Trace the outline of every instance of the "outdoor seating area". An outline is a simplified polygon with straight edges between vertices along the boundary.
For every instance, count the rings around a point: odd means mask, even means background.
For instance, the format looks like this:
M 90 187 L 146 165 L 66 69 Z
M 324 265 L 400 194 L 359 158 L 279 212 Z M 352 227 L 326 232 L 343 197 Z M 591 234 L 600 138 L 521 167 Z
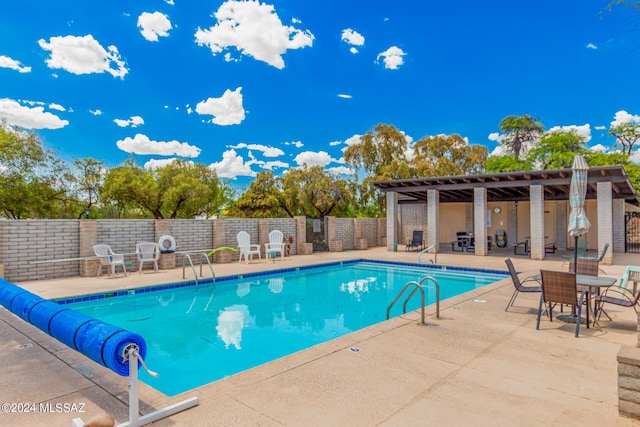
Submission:
M 98 269 L 97 277 L 101 277 L 100 276 L 104 267 L 108 267 L 107 268 L 111 273 L 111 278 L 115 278 L 116 271 L 116 267 L 120 267 L 123 274 L 125 277 L 127 275 L 124 258 L 124 254 L 118 254 L 114 253 L 110 246 L 104 244 L 94 245 L 93 248 L 95 254 L 99 259 L 100 265 Z
M 437 423 L 441 418 L 458 425 L 496 422 L 495 408 L 500 407 L 500 424 L 517 425 L 523 416 L 551 425 L 576 423 L 631 427 L 636 422 L 618 415 L 617 355 L 621 345 L 634 346 L 637 341 L 636 314 L 631 308 L 606 303 L 603 308 L 614 320 L 601 315 L 602 329 L 580 327 L 579 340 L 572 337 L 576 325 L 558 321 L 554 312 L 553 322 L 541 320 L 540 330 L 535 330 L 540 292 L 519 292 L 515 304 L 509 305 L 514 288 L 511 278 L 499 282 L 444 301 L 441 305 L 442 321 L 433 317 L 433 307 L 426 309 L 429 315 L 427 327 L 415 325 L 420 313 L 411 312 L 390 320 L 388 328 L 368 328 L 233 377 L 204 386 L 190 394 L 200 397 L 200 406 L 170 417 L 176 425 L 199 425 L 213 416 L 228 421 L 229 397 L 241 405 L 233 404 L 234 420 L 242 424 L 257 424 L 267 417 L 285 425 L 312 425 L 321 420 L 336 425 L 353 420 L 353 410 L 364 415 L 360 419 L 371 425 L 388 423 L 404 425 L 421 413 L 421 421 Z M 39 379 L 50 374 L 45 361 L 25 361 L 23 367 L 39 374 L 19 377 L 21 370 L 12 370 L 7 385 L 21 377 L 21 393 L 40 393 L 42 401 L 75 391 L 77 398 L 87 402 L 87 417 L 106 409 L 119 421 L 127 418 L 127 405 L 115 397 L 127 391 L 126 377 L 111 379 L 98 367 L 89 379 L 72 368 L 83 361 L 75 355 L 66 365 L 59 360 L 71 355 L 39 351 L 38 358 L 50 358 L 60 365 L 59 387 L 43 389 Z M 182 280 L 181 267 L 156 274 L 133 275 L 126 281 L 107 281 L 94 278 L 25 283 L 26 288 L 52 296 L 76 295 L 89 289 L 103 291 Z M 506 270 L 505 257 L 477 257 L 456 253 L 439 254 L 439 264 Z M 358 252 L 325 253 L 292 256 L 286 266 L 291 267 L 362 257 Z M 541 261 L 519 258 L 513 261 L 522 281 L 543 269 L 562 270 L 562 258 Z M 28 330 L 16 316 L 0 312 L 0 322 L 10 322 L 12 328 L 2 328 L 2 340 L 12 343 L 29 343 Z M 180 399 L 162 395 L 144 384 L 140 384 L 142 401 L 151 403 L 141 407 L 142 414 Z M 415 254 L 377 249 L 368 250 L 367 258 L 414 262 Z M 379 366 L 392 366 L 395 362 L 403 362 L 392 374 L 403 385 L 389 389 L 390 380 Z M 344 403 L 344 398 L 363 388 L 369 390 L 370 400 Z M 261 272 L 282 265 L 253 262 L 242 268 L 248 272 Z M 237 274 L 237 263 L 215 265 L 216 275 Z M 313 386 L 323 377 L 336 384 L 316 391 Z M 270 282 L 267 291 L 273 296 L 282 290 L 282 283 Z M 612 276 L 621 277 L 627 265 L 615 265 L 610 268 Z M 471 404 L 472 416 L 458 411 L 461 404 Z M 510 399 L 515 393 L 527 401 L 526 407 Z M 572 383 L 574 387 L 557 392 L 557 383 Z M 371 399 L 385 404 L 378 410 L 371 409 Z M 558 354 L 582 354 L 586 357 L 558 358 Z M 535 375 L 521 369 L 522 362 L 535 369 Z M 16 425 L 26 424 L 29 418 L 17 418 Z M 330 416 L 324 409 L 327 404 L 334 408 Z M 281 384 L 297 384 L 290 391 Z M 23 396 L 9 386 L 8 393 Z M 554 370 L 536 369 L 545 366 L 555 366 Z M 619 263 L 627 263 L 633 259 L 619 258 Z M 302 409 L 291 412 L 291 404 Z M 527 280 L 526 286 L 537 284 Z

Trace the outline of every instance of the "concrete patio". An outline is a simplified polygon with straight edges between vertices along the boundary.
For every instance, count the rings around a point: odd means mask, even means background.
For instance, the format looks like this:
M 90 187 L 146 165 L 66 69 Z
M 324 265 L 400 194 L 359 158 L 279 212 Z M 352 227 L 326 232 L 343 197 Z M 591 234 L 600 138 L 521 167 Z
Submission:
M 601 320 L 602 330 L 582 328 L 578 340 L 573 335 L 573 325 L 543 319 L 539 332 L 534 327 L 539 294 L 520 295 L 510 312 L 503 311 L 514 289 L 510 278 L 499 282 L 441 302 L 441 319 L 435 319 L 433 307 L 428 307 L 427 327 L 418 324 L 419 312 L 401 316 L 171 398 L 141 383 L 141 413 L 146 413 L 192 396 L 198 396 L 201 405 L 153 424 L 157 426 L 414 426 L 435 425 L 456 426 L 481 425 L 504 426 L 639 426 L 640 422 L 618 415 L 617 355 L 622 346 L 638 346 L 637 319 L 634 310 L 615 307 L 606 308 L 614 321 Z M 72 419 L 79 416 L 85 420 L 105 410 L 120 423 L 128 420 L 127 380 L 70 349 L 2 308 L 0 312 L 0 363 L 5 369 L 0 379 L 1 403 L 46 403 L 84 404 L 83 413 L 32 412 L 0 414 L 0 426 L 70 426 Z M 182 281 L 182 268 L 169 271 L 134 273 L 125 278 L 80 278 L 18 283 L 25 288 L 44 297 L 51 298 Z M 217 276 L 355 258 L 416 262 L 416 253 L 391 252 L 379 248 L 360 251 L 291 256 L 284 261 L 222 264 L 214 264 Z M 523 275 L 537 273 L 541 269 L 565 269 L 560 258 L 537 261 L 493 251 L 490 256 L 478 257 L 468 254 L 438 253 L 438 264 L 506 270 L 504 258 L 510 256 Z M 620 277 L 628 264 L 640 265 L 640 255 L 614 254 L 614 266 L 603 266 L 607 276 Z M 188 280 L 194 275 L 186 270 Z

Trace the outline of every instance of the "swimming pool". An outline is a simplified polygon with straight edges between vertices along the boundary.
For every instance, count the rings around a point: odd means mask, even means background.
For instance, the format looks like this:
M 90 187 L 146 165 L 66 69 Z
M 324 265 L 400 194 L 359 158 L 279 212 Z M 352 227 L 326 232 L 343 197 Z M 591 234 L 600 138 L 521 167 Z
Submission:
M 171 396 L 243 371 L 385 320 L 387 307 L 407 282 L 429 275 L 437 279 L 441 288 L 441 300 L 454 296 L 508 277 L 505 272 L 359 260 L 268 272 L 217 278 L 215 284 L 188 282 L 65 299 L 59 302 L 83 313 L 142 335 L 147 343 L 147 362 L 150 367 L 161 374 L 158 379 L 141 372 L 141 380 L 167 395 Z M 430 286 L 425 293 L 427 305 L 435 302 L 435 290 Z M 407 310 L 418 309 L 420 298 L 416 294 Z M 392 316 L 401 315 L 402 303 L 391 311 Z

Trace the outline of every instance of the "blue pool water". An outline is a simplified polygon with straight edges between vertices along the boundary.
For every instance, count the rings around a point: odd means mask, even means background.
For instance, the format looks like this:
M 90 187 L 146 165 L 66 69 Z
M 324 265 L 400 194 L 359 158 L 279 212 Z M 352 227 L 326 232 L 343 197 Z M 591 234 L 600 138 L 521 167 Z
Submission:
M 358 261 L 226 278 L 218 278 L 215 284 L 184 284 L 169 289 L 160 286 L 61 301 L 76 310 L 142 335 L 147 342 L 148 350 L 146 361 L 149 367 L 161 375 L 158 379 L 141 372 L 141 380 L 167 395 L 171 396 L 220 379 L 385 320 L 387 307 L 407 282 L 429 275 L 437 279 L 441 288 L 441 300 L 484 286 L 506 277 L 507 273 L 421 266 L 408 264 Z M 426 290 L 427 304 L 435 303 L 435 290 L 431 286 Z M 414 310 L 419 308 L 420 297 L 416 294 L 407 309 Z M 392 317 L 402 314 L 402 306 L 400 302 L 391 312 Z

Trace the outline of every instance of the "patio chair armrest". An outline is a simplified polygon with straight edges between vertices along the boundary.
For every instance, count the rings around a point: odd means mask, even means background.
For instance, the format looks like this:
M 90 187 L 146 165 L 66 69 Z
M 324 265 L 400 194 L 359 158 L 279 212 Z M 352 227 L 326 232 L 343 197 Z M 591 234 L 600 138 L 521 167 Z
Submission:
M 542 279 L 538 276 L 537 278 L 536 275 L 532 275 L 520 280 L 520 283 L 523 284 L 526 282 L 535 282 L 539 284 L 540 284 L 541 280 Z
M 614 285 L 605 290 L 601 295 L 603 297 L 607 296 L 616 298 L 617 297 L 621 297 L 627 299 L 631 301 L 636 298 L 632 291 L 624 287 L 621 287 Z

